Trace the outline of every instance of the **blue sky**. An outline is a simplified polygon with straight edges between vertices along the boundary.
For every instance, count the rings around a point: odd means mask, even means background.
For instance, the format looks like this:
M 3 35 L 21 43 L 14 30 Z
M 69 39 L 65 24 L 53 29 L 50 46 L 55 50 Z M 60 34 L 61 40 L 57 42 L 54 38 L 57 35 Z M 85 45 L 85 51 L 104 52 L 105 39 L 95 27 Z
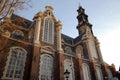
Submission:
M 63 29 L 62 31 L 63 33 L 72 37 L 76 37 L 78 34 L 78 32 L 76 28 L 77 24 L 77 18 L 76 20 L 77 13 L 76 9 L 77 10 L 79 3 L 82 5 L 86 12 L 86 13 L 89 17 L 88 16 L 89 21 L 93 26 L 93 30 L 94 34 L 99 40 L 101 48 L 102 56 L 103 54 L 104 61 L 110 64 L 115 63 L 117 70 L 120 65 L 120 45 L 120 35 L 119 37 L 120 31 L 120 0 L 32 0 L 32 8 L 26 10 L 22 10 L 24 11 L 16 13 L 30 20 L 32 20 L 32 19 L 36 13 L 40 11 L 44 11 L 45 10 L 45 6 L 48 5 L 52 6 L 54 9 L 54 13 L 56 17 L 56 19 L 60 19 L 63 25 Z

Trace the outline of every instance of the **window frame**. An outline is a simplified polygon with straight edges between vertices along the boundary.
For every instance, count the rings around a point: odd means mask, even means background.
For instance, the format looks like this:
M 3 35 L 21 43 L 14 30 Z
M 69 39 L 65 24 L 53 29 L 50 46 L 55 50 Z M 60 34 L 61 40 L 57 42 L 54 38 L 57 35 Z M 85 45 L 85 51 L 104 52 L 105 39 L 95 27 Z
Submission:
M 24 38 L 24 34 L 23 31 L 19 30 L 13 30 L 11 36 L 12 38 L 19 39 L 23 39 Z M 17 33 L 17 34 L 16 35 L 16 33 Z
M 102 70 L 101 69 L 100 66 L 96 66 L 96 76 L 98 80 L 103 80 Z M 99 73 L 98 73 L 99 72 Z M 99 74 L 99 75 L 98 75 Z
M 53 19 L 50 16 L 48 16 L 44 18 L 44 24 L 43 24 L 43 36 L 42 36 L 42 41 L 50 44 L 53 44 L 54 43 L 54 22 Z M 51 35 L 52 37 L 50 37 L 50 27 L 53 28 L 51 29 Z M 45 31 L 45 27 L 47 29 L 47 31 Z M 46 24 L 46 20 L 48 23 Z M 45 36 L 47 36 L 45 40 Z M 45 32 L 46 32 L 46 35 L 45 35 Z M 50 26 L 51 23 L 51 26 Z M 47 26 L 46 26 L 47 25 Z M 47 27 L 47 28 L 46 27 Z M 50 40 L 51 39 L 51 40 Z
M 11 47 L 9 53 L 8 57 L 7 58 L 6 65 L 4 70 L 2 79 L 14 79 L 12 80 L 17 79 L 21 79 L 22 80 L 23 78 L 25 65 L 27 55 L 27 51 L 24 49 L 20 47 Z M 7 71 L 9 68 L 8 68 L 10 61 L 10 60 L 12 56 L 10 55 L 12 55 L 12 51 L 15 49 L 17 49 L 17 48 L 23 51 L 25 53 L 17 53 L 17 59 L 19 54 L 24 54 L 24 59 L 22 63 L 23 65 L 22 70 L 21 68 L 22 71 L 20 75 L 20 78 L 15 78 L 15 74 L 16 68 L 18 61 L 15 61 L 14 69 L 13 72 L 14 70 L 13 75 L 12 77 L 6 77 Z
M 75 75 L 73 62 L 72 58 L 70 59 L 65 59 L 64 62 L 64 71 L 65 73 L 66 69 L 70 72 L 69 76 L 70 74 L 69 79 L 70 80 L 75 80 Z M 64 75 L 64 79 L 66 80 L 66 77 Z
M 72 52 L 72 51 L 71 47 L 67 46 L 65 48 L 65 54 L 71 54 Z
M 87 80 L 89 79 L 89 80 L 91 80 L 91 75 L 90 75 L 90 68 L 88 64 L 84 63 L 82 64 L 82 70 L 83 70 L 83 79 L 86 80 L 86 73 L 87 73 L 88 79 Z M 87 68 L 87 72 L 85 72 L 86 71 L 85 69 Z M 84 70 L 85 70 L 85 71 Z
M 48 65 L 49 64 L 45 65 L 45 68 L 46 66 L 51 66 L 51 70 L 49 70 L 49 71 L 51 71 L 52 74 L 49 74 L 45 76 L 50 76 L 51 75 L 53 77 L 50 80 L 53 80 L 54 79 L 54 74 L 53 73 L 54 72 L 54 67 L 53 64 L 54 64 L 54 60 L 53 60 L 53 57 L 51 55 L 48 55 L 48 54 L 43 54 L 40 56 L 40 66 L 39 69 L 41 70 L 39 71 L 39 78 L 40 80 L 43 80 L 41 79 L 41 74 L 44 75 L 42 73 L 44 73 L 44 71 L 42 72 L 43 69 L 42 68 L 43 66 L 42 66 L 42 59 L 44 59 L 44 57 L 47 57 L 48 58 L 49 57 L 49 59 L 51 59 L 52 62 L 51 62 L 52 64 L 51 65 Z M 47 61 L 47 63 L 49 62 Z M 45 80 L 46 80 L 46 77 Z M 46 70 L 45 70 L 46 71 Z M 48 70 L 47 70 L 48 71 Z
M 107 70 L 108 78 L 112 78 L 113 77 L 112 72 L 108 67 Z
M 98 55 L 97 50 L 95 43 L 95 41 L 91 39 L 88 41 L 88 44 L 91 56 L 92 57 L 96 59 L 98 59 Z

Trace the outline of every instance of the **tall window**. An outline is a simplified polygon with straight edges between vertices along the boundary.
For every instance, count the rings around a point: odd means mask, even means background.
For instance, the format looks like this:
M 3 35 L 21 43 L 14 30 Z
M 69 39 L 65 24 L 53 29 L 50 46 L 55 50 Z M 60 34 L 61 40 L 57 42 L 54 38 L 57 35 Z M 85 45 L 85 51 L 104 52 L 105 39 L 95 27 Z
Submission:
M 97 76 L 97 80 L 103 80 L 103 78 L 102 73 L 100 67 L 97 66 L 96 68 Z
M 40 66 L 40 74 L 39 79 L 42 80 L 53 80 L 53 58 L 51 56 L 47 55 L 46 56 L 45 54 L 41 56 L 41 60 L 39 61 L 41 61 Z
M 92 56 L 93 57 L 97 59 L 98 59 L 97 50 L 96 52 L 95 42 L 93 40 L 89 40 L 89 46 L 90 52 Z
M 110 69 L 108 67 L 107 71 L 108 77 L 111 78 L 112 78 L 112 73 Z
M 23 49 L 18 47 L 12 47 L 10 50 L 10 52 L 7 63 L 4 73 L 3 79 L 10 79 L 14 80 L 18 79 L 22 80 L 24 69 L 26 57 L 27 52 Z
M 54 40 L 53 42 L 54 38 L 53 40 L 54 36 L 54 25 L 53 21 L 49 18 L 45 18 L 44 24 L 43 37 L 43 41 L 50 43 L 51 43 L 53 44 Z
M 90 71 L 89 66 L 85 63 L 82 64 L 83 74 L 84 80 L 91 80 Z
M 70 73 L 69 76 L 69 79 L 67 80 L 74 80 L 74 69 L 73 65 L 72 60 L 67 59 L 65 60 L 64 61 L 64 73 L 67 69 Z M 65 78 L 64 76 L 65 80 L 67 79 Z

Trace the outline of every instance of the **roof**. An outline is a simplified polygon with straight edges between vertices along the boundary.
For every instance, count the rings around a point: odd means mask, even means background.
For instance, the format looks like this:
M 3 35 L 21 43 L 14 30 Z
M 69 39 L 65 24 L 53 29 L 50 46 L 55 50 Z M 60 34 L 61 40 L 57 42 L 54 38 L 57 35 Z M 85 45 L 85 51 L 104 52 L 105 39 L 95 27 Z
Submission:
M 82 34 L 78 36 L 73 40 L 74 44 L 78 43 L 82 38 L 85 33 L 86 32 L 82 33 Z
M 15 24 L 19 26 L 23 26 L 21 27 L 28 29 L 32 23 L 32 21 L 26 19 L 15 14 L 12 14 L 11 19 L 13 24 Z
M 62 38 L 63 41 L 68 44 L 72 45 L 73 43 L 73 38 L 68 36 L 64 34 L 61 34 Z
M 81 42 L 82 36 L 86 33 L 84 33 L 80 35 L 75 38 L 70 37 L 64 34 L 60 34 L 62 35 L 62 40 L 66 43 L 72 45 L 73 45 L 79 42 L 80 40 Z
M 32 21 L 26 19 L 15 14 L 12 14 L 11 19 L 13 24 L 20 26 L 26 29 L 28 29 L 32 23 Z M 64 34 L 61 34 L 62 40 L 66 43 L 72 45 L 76 44 L 77 43 L 81 40 L 82 36 L 86 33 L 84 33 L 80 35 L 75 38 L 73 38 Z

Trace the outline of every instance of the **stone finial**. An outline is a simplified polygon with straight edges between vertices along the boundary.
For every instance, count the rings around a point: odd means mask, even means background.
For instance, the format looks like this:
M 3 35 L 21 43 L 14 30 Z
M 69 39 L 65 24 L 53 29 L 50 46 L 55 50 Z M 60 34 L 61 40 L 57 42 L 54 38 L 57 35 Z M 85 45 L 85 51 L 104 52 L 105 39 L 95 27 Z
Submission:
M 14 12 L 14 10 L 12 8 L 7 15 L 8 18 L 10 18 Z
M 46 6 L 46 8 L 45 6 L 46 10 L 53 11 L 54 9 L 50 6 Z
M 38 14 L 36 15 L 41 17 L 43 15 L 43 11 L 42 13 L 41 11 L 37 13 Z
M 58 20 L 57 24 L 58 26 L 62 26 L 62 24 L 60 20 Z
M 42 17 L 43 16 L 43 12 L 39 11 L 41 12 L 39 12 L 34 16 L 33 20 L 34 20 L 39 17 Z

